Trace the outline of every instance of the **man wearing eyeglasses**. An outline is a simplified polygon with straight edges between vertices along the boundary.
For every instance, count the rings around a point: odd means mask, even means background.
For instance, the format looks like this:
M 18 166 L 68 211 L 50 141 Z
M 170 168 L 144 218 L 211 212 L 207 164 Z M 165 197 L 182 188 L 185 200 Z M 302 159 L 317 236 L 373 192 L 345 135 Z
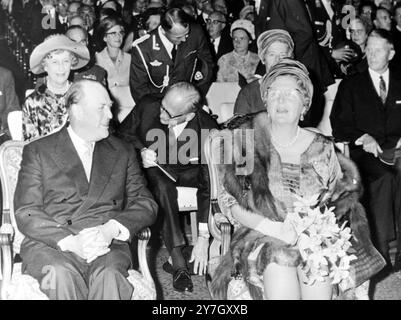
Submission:
M 174 8 L 164 13 L 161 18 L 161 25 L 156 29 L 133 43 L 130 78 L 131 93 L 134 99 L 137 103 L 147 94 L 151 94 L 159 98 L 162 98 L 168 86 L 181 81 L 186 81 L 195 84 L 204 96 L 211 84 L 214 65 L 209 43 L 201 27 L 194 23 L 190 23 L 189 18 L 182 9 Z
M 217 63 L 218 59 L 223 55 L 232 51 L 233 47 L 232 41 L 226 28 L 227 24 L 226 22 L 226 18 L 222 12 L 215 11 L 208 16 L 210 17 L 206 19 L 206 27 L 211 40 L 212 48 L 212 53 L 214 57 L 214 61 Z
M 128 142 L 132 143 L 140 154 L 150 189 L 159 205 L 159 217 L 162 221 L 163 228 L 162 236 L 172 261 L 164 265 L 165 270 L 173 275 L 173 287 L 178 291 L 192 291 L 193 285 L 190 275 L 192 273 L 202 275 L 206 272 L 209 231 L 207 226 L 210 198 L 209 177 L 207 164 L 202 163 L 203 155 L 203 141 L 210 129 L 217 128 L 217 124 L 210 114 L 204 110 L 200 102 L 202 97 L 192 84 L 184 82 L 179 82 L 170 87 L 161 101 L 152 96 L 147 96 L 140 101 L 131 113 L 123 122 L 116 134 Z M 198 188 L 197 199 L 199 230 L 198 239 L 194 240 L 195 245 L 189 256 L 187 248 L 185 244 L 183 231 L 180 227 L 177 198 L 177 186 L 192 187 Z M 188 263 L 193 262 L 193 266 Z

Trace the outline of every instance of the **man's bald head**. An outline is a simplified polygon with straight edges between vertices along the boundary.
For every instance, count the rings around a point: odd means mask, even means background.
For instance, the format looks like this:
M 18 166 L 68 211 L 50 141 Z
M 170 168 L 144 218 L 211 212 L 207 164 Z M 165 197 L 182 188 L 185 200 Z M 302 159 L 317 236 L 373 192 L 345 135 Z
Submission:
M 177 111 L 181 113 L 186 112 L 194 112 L 198 107 L 200 100 L 200 95 L 198 91 L 194 86 L 189 83 L 185 82 L 180 82 L 171 86 L 167 91 L 165 96 L 163 100 L 167 106 L 172 108 L 176 107 Z
M 162 107 L 162 111 L 160 115 L 160 119 L 163 124 L 167 124 L 173 126 L 186 121 L 190 121 L 194 116 L 199 107 L 201 98 L 199 93 L 197 89 L 191 84 L 186 82 L 180 82 L 171 86 L 167 91 L 161 103 Z

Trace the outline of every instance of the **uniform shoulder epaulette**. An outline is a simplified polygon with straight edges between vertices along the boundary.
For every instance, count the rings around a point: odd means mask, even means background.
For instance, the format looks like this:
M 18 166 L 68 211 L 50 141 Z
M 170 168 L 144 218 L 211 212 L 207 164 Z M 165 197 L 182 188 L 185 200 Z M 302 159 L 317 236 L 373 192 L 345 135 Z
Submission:
M 134 41 L 133 40 L 132 47 L 133 47 L 141 43 L 146 40 L 150 37 L 150 34 L 145 34 L 145 35 L 139 38 Z

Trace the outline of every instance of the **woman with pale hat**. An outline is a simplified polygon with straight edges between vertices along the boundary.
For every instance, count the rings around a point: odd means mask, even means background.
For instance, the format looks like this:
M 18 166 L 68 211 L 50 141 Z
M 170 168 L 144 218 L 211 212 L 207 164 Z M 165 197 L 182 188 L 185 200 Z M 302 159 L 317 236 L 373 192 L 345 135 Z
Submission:
M 271 68 L 284 58 L 293 57 L 294 43 L 290 35 L 287 31 L 280 29 L 273 29 L 264 32 L 259 36 L 257 41 L 258 53 L 259 58 L 266 68 L 266 73 L 268 73 Z M 235 103 L 234 110 L 234 114 L 247 114 L 256 112 L 266 109 L 262 99 L 260 91 L 260 86 L 262 79 L 258 79 L 248 84 L 240 90 Z
M 239 78 L 239 72 L 249 83 L 254 77 L 259 60 L 258 54 L 248 51 L 249 46 L 255 38 L 255 31 L 254 26 L 251 21 L 243 19 L 238 19 L 231 25 L 230 34 L 233 40 L 234 50 L 222 56 L 218 61 L 218 65 L 217 82 L 238 82 Z
M 30 59 L 30 68 L 33 74 L 47 73 L 45 82 L 36 88 L 34 92 L 27 97 L 22 108 L 23 114 L 23 134 L 24 140 L 29 140 L 50 134 L 63 126 L 67 118 L 64 97 L 71 84 L 68 79 L 71 70 L 80 69 L 86 65 L 90 59 L 87 47 L 79 43 L 74 42 L 64 35 L 52 35 L 47 38 L 33 50 Z

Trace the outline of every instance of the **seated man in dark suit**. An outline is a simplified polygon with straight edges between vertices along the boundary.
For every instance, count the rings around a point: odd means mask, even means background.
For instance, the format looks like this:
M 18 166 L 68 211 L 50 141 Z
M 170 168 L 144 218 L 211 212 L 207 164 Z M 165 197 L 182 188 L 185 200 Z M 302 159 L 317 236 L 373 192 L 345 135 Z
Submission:
M 18 228 L 25 235 L 20 252 L 23 262 L 22 271 L 38 279 L 42 291 L 51 299 L 130 299 L 134 289 L 127 279 L 128 271 L 132 264 L 129 241 L 137 232 L 153 223 L 156 217 L 157 205 L 148 189 L 132 148 L 124 142 L 109 135 L 109 122 L 111 118 L 111 100 L 106 90 L 100 83 L 90 80 L 82 80 L 72 85 L 66 96 L 66 104 L 69 114 L 70 124 L 53 134 L 32 142 L 25 146 L 15 194 L 14 203 Z
M 168 89 L 162 101 L 156 99 L 152 96 L 148 96 L 142 99 L 122 123 L 118 134 L 126 140 L 133 143 L 136 149 L 140 151 L 150 188 L 160 208 L 160 216 L 163 220 L 163 236 L 165 244 L 172 258 L 173 276 L 173 285 L 176 290 L 183 291 L 192 291 L 193 286 L 186 261 L 182 251 L 185 245 L 184 234 L 180 227 L 177 198 L 177 186 L 192 187 L 198 188 L 197 197 L 199 229 L 199 236 L 192 252 L 192 257 L 194 261 L 194 273 L 203 274 L 207 264 L 208 234 L 207 224 L 209 211 L 210 192 L 208 168 L 203 160 L 203 138 L 208 134 L 208 129 L 217 128 L 217 124 L 210 114 L 204 111 L 200 103 L 200 94 L 191 84 L 184 82 L 179 82 Z M 163 172 L 156 164 L 160 164 L 172 177 L 174 181 Z
M 366 53 L 369 69 L 341 82 L 334 103 L 330 118 L 334 137 L 341 141 L 349 141 L 351 158 L 357 163 L 366 187 L 368 217 L 372 226 L 374 244 L 387 261 L 389 267 L 391 266 L 388 242 L 395 238 L 395 220 L 399 214 L 400 188 L 400 177 L 394 165 L 397 151 L 401 146 L 401 77 L 394 69 L 387 67 L 395 52 L 389 31 L 379 29 L 371 32 L 367 40 Z M 399 269 L 400 258 L 400 240 L 398 244 L 397 264 Z

